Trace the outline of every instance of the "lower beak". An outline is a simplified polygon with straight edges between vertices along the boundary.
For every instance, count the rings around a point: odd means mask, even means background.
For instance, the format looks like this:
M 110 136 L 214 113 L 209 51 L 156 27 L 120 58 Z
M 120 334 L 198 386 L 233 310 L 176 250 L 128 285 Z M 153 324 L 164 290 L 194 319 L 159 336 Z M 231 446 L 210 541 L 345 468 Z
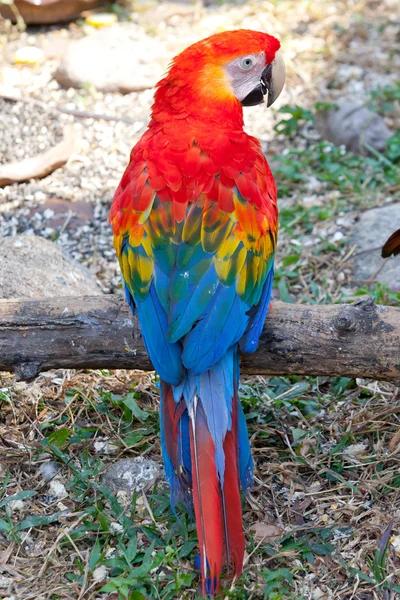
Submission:
M 278 51 L 273 62 L 266 66 L 262 72 L 260 82 L 241 102 L 243 106 L 251 106 L 263 103 L 264 99 L 264 96 L 268 94 L 267 99 L 267 107 L 269 107 L 273 104 L 280 94 L 284 86 L 286 74 L 285 65 L 282 56 L 279 51 Z

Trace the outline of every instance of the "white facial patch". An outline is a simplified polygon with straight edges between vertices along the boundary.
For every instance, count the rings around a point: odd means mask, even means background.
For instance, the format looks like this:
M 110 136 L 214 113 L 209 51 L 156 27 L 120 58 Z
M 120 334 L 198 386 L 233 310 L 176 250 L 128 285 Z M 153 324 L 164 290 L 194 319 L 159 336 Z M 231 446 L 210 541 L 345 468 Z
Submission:
M 260 52 L 262 53 L 244 55 L 227 64 L 225 67 L 225 71 L 230 81 L 234 94 L 239 101 L 242 101 L 260 82 L 262 72 L 266 65 L 265 52 Z

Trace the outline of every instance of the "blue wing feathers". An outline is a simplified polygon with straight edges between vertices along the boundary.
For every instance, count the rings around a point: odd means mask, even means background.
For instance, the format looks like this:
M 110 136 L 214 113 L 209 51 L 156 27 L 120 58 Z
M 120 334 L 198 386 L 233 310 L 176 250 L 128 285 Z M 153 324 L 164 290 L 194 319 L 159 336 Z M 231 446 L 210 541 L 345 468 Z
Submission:
M 144 339 L 148 352 L 152 360 L 154 367 L 162 379 L 172 384 L 177 384 L 182 380 L 183 368 L 181 358 L 181 345 L 178 343 L 170 343 L 167 339 L 168 324 L 166 315 L 156 292 L 154 282 L 150 286 L 149 292 L 144 301 L 137 300 L 136 305 Z
M 259 337 L 263 328 L 266 315 L 268 311 L 270 301 L 272 292 L 272 285 L 274 272 L 273 265 L 271 265 L 264 284 L 261 298 L 259 303 L 250 319 L 247 329 L 240 341 L 240 348 L 243 352 L 250 353 L 255 352 L 258 346 Z
M 168 336 L 171 341 L 176 341 L 188 333 L 193 326 L 193 324 L 202 314 L 210 301 L 210 298 L 215 288 L 218 284 L 218 280 L 214 265 L 210 265 L 208 269 L 200 278 L 189 284 L 185 295 L 178 301 L 171 303 L 168 316 L 170 325 Z M 178 274 L 181 278 L 185 277 L 185 272 L 179 271 Z M 188 273 L 188 278 L 190 277 L 190 273 Z

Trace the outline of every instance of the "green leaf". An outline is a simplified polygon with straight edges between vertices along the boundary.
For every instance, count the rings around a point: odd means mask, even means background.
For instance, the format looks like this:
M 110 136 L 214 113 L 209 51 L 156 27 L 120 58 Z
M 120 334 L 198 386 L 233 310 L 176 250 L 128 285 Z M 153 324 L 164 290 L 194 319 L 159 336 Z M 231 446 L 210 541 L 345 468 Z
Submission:
M 291 431 L 293 439 L 293 444 L 296 445 L 306 438 L 309 437 L 309 432 L 305 430 L 297 428 L 292 428 Z
M 1 508 L 9 503 L 9 502 L 17 500 L 22 500 L 33 497 L 37 494 L 37 492 L 33 490 L 26 490 L 17 493 L 13 495 L 7 497 L 0 501 L 0 508 Z
M 285 257 L 282 261 L 282 265 L 285 267 L 289 266 L 298 262 L 300 258 L 300 256 L 296 254 L 292 254 Z
M 146 597 L 140 592 L 136 590 L 136 591 L 131 592 L 129 596 L 129 600 L 146 600 Z
M 160 551 L 150 560 L 145 560 L 142 565 L 139 566 L 132 569 L 129 574 L 129 580 L 142 578 L 148 574 L 152 570 L 156 568 L 160 565 L 163 560 L 164 556 Z
M 89 563 L 89 569 L 92 573 L 101 555 L 101 547 L 99 539 L 97 539 L 93 548 L 90 554 Z
M 98 512 L 97 517 L 97 519 L 101 527 L 104 532 L 109 532 L 110 528 L 110 523 L 106 516 L 101 513 L 102 512 Z
M 316 111 L 334 110 L 338 110 L 338 105 L 334 103 L 329 102 L 325 102 L 319 101 L 314 104 L 314 107 Z
M 110 568 L 114 570 L 115 569 L 121 569 L 121 571 L 125 571 L 126 570 L 128 566 L 125 560 L 118 558 L 113 557 L 109 559 L 105 559 L 102 564 L 105 566 Z
M 31 516 L 25 519 L 16 526 L 14 530 L 19 531 L 33 527 L 37 527 L 50 524 L 58 521 L 61 512 L 46 516 Z
M 278 283 L 279 296 L 282 301 L 288 303 L 293 303 L 294 301 L 292 297 L 289 292 L 287 284 L 285 278 L 281 278 Z
M 144 534 L 145 534 L 149 541 L 153 542 L 158 545 L 157 546 L 161 547 L 165 544 L 164 543 L 159 534 L 159 532 L 154 530 L 153 528 L 143 525 L 141 528 Z
M 142 422 L 144 422 L 148 418 L 149 414 L 145 411 L 140 408 L 135 400 L 134 393 L 130 392 L 132 393 L 128 393 L 126 397 L 122 399 L 123 404 L 130 410 L 135 418 Z
M 49 443 L 53 444 L 59 448 L 63 448 L 66 446 L 69 436 L 70 438 L 71 432 L 69 429 L 65 428 L 61 428 L 52 432 L 47 438 Z
M 54 444 L 48 443 L 46 438 L 44 445 L 45 446 L 47 445 L 52 452 L 56 456 L 69 467 L 72 472 L 77 476 L 82 479 L 80 470 L 74 466 L 72 462 L 70 457 Z
M 109 504 L 112 512 L 114 516 L 119 520 L 124 513 L 124 510 L 116 498 L 110 490 L 104 486 L 96 485 L 96 489 L 102 494 Z
M 351 575 L 359 577 L 362 580 L 375 585 L 377 582 L 372 578 L 365 574 L 361 571 L 355 568 L 351 568 L 353 567 L 349 568 L 349 571 Z
M 346 433 L 336 446 L 331 450 L 330 454 L 336 454 L 342 451 L 344 448 L 348 443 L 351 437 L 350 433 Z
M 188 556 L 193 550 L 196 546 L 197 544 L 196 542 L 186 541 L 184 543 L 179 551 L 179 558 L 184 558 Z
M 391 161 L 395 162 L 400 159 L 400 128 L 392 137 L 388 139 L 387 143 L 387 147 L 386 154 Z
M 129 434 L 123 438 L 123 442 L 127 445 L 128 448 L 135 446 L 135 445 L 143 440 L 146 436 L 142 433 L 138 431 L 134 431 Z
M 136 530 L 135 532 L 130 539 L 127 546 L 126 552 L 129 562 L 132 562 L 135 557 L 136 557 L 137 551 L 138 540 L 137 539 L 137 535 Z
M 11 524 L 7 522 L 2 519 L 0 519 L 0 531 L 9 532 L 12 528 L 12 524 Z
M 114 582 L 115 581 L 111 581 L 107 583 L 99 590 L 100 592 L 109 593 L 115 592 L 116 589 L 118 589 Z
M 324 556 L 329 555 L 334 551 L 334 547 L 332 544 L 312 543 L 313 544 L 309 544 L 309 547 L 312 552 L 320 556 Z

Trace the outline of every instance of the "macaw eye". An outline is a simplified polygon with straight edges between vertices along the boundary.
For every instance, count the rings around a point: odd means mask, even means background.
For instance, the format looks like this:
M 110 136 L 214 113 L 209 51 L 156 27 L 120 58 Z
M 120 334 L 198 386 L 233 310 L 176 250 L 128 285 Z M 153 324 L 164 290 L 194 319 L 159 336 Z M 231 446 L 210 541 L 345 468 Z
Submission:
M 251 55 L 243 57 L 239 60 L 239 65 L 241 69 L 247 71 L 253 68 L 256 63 L 255 57 Z

